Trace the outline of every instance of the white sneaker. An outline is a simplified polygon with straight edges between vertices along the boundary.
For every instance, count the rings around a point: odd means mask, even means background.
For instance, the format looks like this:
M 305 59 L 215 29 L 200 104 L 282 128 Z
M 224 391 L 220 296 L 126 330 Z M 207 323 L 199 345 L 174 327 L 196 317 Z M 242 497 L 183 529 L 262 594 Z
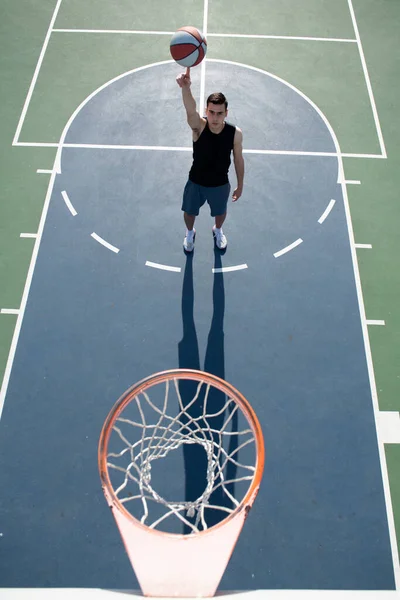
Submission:
M 222 227 L 217 233 L 216 231 L 215 224 L 213 227 L 213 233 L 216 244 L 218 248 L 222 250 L 226 248 L 227 246 L 227 239 L 222 230 Z
M 187 232 L 183 242 L 183 246 L 185 251 L 187 252 L 191 252 L 194 250 L 194 246 L 196 233 L 195 229 L 193 229 L 193 235 L 189 241 L 188 237 Z

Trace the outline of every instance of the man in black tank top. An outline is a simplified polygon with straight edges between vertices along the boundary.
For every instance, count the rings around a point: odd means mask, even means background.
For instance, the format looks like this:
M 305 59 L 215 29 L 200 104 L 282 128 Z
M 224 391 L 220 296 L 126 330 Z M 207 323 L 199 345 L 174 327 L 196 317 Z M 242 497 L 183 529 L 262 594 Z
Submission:
M 211 216 L 215 218 L 213 233 L 218 248 L 225 249 L 227 245 L 227 241 L 222 229 L 222 225 L 225 221 L 230 188 L 228 173 L 231 162 L 231 152 L 233 151 L 234 163 L 237 179 L 237 186 L 232 195 L 232 201 L 237 201 L 242 194 L 244 174 L 244 162 L 242 152 L 242 143 L 243 137 L 240 129 L 226 121 L 228 103 L 224 95 L 220 92 L 212 94 L 208 97 L 206 107 L 206 118 L 201 118 L 196 109 L 196 103 L 191 92 L 190 68 L 176 79 L 182 90 L 182 97 L 187 115 L 187 121 L 192 130 L 193 136 L 193 163 L 189 173 L 189 178 L 184 190 L 182 208 L 187 229 L 183 244 L 185 251 L 190 252 L 194 249 L 195 232 L 194 223 L 201 207 L 207 200 L 211 211 Z

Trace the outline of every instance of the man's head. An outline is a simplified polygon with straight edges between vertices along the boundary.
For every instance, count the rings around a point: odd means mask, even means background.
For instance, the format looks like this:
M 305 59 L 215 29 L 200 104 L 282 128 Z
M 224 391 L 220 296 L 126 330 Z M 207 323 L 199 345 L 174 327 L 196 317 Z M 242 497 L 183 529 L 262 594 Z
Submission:
M 209 125 L 212 131 L 218 132 L 223 126 L 223 124 L 228 113 L 227 109 L 228 103 L 225 96 L 220 92 L 213 93 L 207 98 L 206 109 L 206 114 Z

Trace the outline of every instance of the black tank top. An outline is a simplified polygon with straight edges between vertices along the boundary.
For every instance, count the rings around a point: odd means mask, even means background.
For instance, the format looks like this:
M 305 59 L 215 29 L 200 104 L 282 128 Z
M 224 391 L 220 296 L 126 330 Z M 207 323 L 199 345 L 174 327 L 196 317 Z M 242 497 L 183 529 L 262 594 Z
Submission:
M 226 122 L 224 127 L 219 134 L 215 134 L 210 131 L 207 121 L 206 125 L 197 141 L 193 143 L 193 163 L 189 175 L 189 179 L 195 183 L 207 187 L 216 187 L 228 183 L 228 172 L 231 162 L 231 155 L 236 127 Z

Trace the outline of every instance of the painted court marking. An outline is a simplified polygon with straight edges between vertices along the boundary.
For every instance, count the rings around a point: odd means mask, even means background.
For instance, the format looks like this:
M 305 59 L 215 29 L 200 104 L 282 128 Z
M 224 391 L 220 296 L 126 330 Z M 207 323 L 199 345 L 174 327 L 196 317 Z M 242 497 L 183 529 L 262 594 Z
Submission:
M 65 203 L 72 215 L 75 216 L 78 214 L 71 202 L 66 191 L 62 191 L 61 193 Z
M 61 0 L 57 0 L 57 3 L 54 10 L 46 35 L 34 73 L 22 111 L 17 127 L 17 129 L 13 141 L 13 146 L 17 143 L 26 115 L 31 99 L 42 64 L 49 43 L 52 30 L 58 14 L 61 3 Z
M 386 503 L 388 512 L 389 522 L 389 526 L 391 534 L 391 541 L 393 537 L 393 517 L 390 510 L 391 506 L 388 500 L 388 484 L 387 479 L 386 466 L 383 458 L 381 461 L 383 469 L 384 483 Z M 340 158 L 349 156 L 371 158 L 386 158 L 386 156 L 377 155 L 359 154 L 342 154 L 338 145 L 336 138 L 333 136 L 336 141 L 337 149 L 337 153 L 334 154 Z M 279 256 L 286 252 L 290 250 L 294 247 L 298 245 L 304 241 L 299 238 L 298 240 L 289 246 L 274 254 L 275 257 Z M 56 147 L 60 148 L 60 144 L 45 144 L 23 143 L 15 142 L 14 146 L 15 145 L 37 146 Z M 359 280 L 358 282 L 359 276 L 358 269 L 354 265 L 354 255 L 353 258 L 353 265 L 356 278 L 357 288 L 357 292 L 361 291 L 358 288 Z M 352 241 L 352 232 L 351 221 L 347 212 L 346 213 L 349 230 L 350 238 Z M 358 294 L 359 300 L 360 309 L 363 316 L 364 311 L 364 307 L 362 297 L 362 295 Z M 381 325 L 385 323 L 383 322 L 364 321 L 363 328 L 365 332 L 365 324 L 379 324 Z M 29 279 L 25 288 L 24 293 L 25 297 L 25 292 L 29 293 L 30 281 Z M 370 349 L 368 344 L 365 344 L 368 358 L 370 354 Z M 392 541 L 393 554 L 397 556 L 394 542 Z M 30 265 L 34 267 L 37 251 Z M 14 345 L 14 339 L 18 339 L 19 327 L 18 330 L 14 336 L 13 343 Z M 41 214 L 45 218 L 47 211 L 47 202 L 46 204 L 46 210 Z M 370 365 L 368 362 L 370 374 L 371 379 L 373 380 L 373 370 L 371 375 Z M 49 189 L 51 190 L 54 183 L 53 177 Z M 17 323 L 21 324 L 23 313 L 20 320 L 19 318 Z M 12 354 L 11 359 L 11 363 L 13 358 L 14 350 L 9 354 Z M 307 590 L 305 597 L 309 597 L 310 594 Z M 41 235 L 39 236 L 37 247 L 38 247 L 40 243 L 40 239 Z M 317 598 L 317 594 L 320 595 L 322 594 L 319 590 L 315 595 Z M 7 387 L 8 379 L 8 375 L 7 375 L 7 379 L 5 387 Z M 374 385 L 371 386 L 374 395 Z M 3 392 L 1 395 L 3 400 Z M 93 237 L 97 234 L 92 234 Z M 29 594 L 32 594 L 31 590 Z M 4 390 L 4 396 L 5 394 L 5 389 Z M 106 241 L 105 245 L 108 243 Z M 8 374 L 8 369 L 7 370 L 7 374 Z M 10 363 L 10 356 L 9 361 Z M 354 239 L 353 242 L 354 245 Z M 22 305 L 21 308 L 22 311 Z
M 304 241 L 300 238 L 299 237 L 296 241 L 277 252 L 272 255 L 276 258 L 277 258 L 286 253 L 290 251 L 302 243 Z
M 18 315 L 20 311 L 19 309 L 10 309 L 4 308 L 0 310 L 1 315 L 2 314 L 9 314 Z
M 35 233 L 21 233 L 20 236 L 20 238 L 37 238 L 37 234 Z
M 385 321 L 383 320 L 366 320 L 367 325 L 374 325 L 381 326 L 385 326 Z
M 382 442 L 387 444 L 391 443 L 400 444 L 400 416 L 399 412 L 395 411 L 379 411 L 379 432 Z
M 332 209 L 336 201 L 333 199 L 331 199 L 327 207 L 324 212 L 318 220 L 318 223 L 322 224 L 328 216 Z
M 361 181 L 357 180 L 345 180 L 345 184 L 360 185 L 361 183 Z
M 52 170 L 46 169 L 37 169 L 36 173 L 37 172 L 39 174 L 51 174 L 52 172 Z
M 179 267 L 175 267 L 167 265 L 156 263 L 150 261 L 146 261 L 145 265 L 149 267 L 155 268 L 157 269 L 175 272 L 181 272 L 181 268 Z
M 352 0 L 348 0 L 348 5 L 357 42 L 361 62 L 365 80 L 368 92 L 373 115 L 376 129 L 381 151 L 383 157 L 387 158 L 386 150 L 385 146 L 377 109 L 376 106 L 367 66 L 364 54 L 355 14 L 352 2 Z
M 357 248 L 372 249 L 372 245 L 370 244 L 355 244 L 356 249 Z
M 111 244 L 94 232 L 91 235 L 91 237 L 104 246 L 115 253 L 119 253 L 120 249 L 116 247 Z
M 238 265 L 229 267 L 213 268 L 212 267 L 212 272 L 215 273 L 221 273 L 234 271 L 246 269 L 248 268 L 247 264 L 242 264 Z

